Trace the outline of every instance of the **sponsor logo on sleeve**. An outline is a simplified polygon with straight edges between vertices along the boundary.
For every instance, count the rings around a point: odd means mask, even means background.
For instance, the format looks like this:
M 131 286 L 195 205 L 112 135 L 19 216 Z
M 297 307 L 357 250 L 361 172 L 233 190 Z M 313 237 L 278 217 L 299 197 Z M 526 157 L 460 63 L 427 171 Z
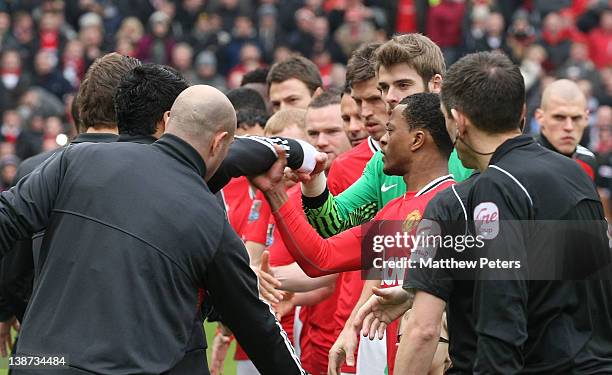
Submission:
M 499 210 L 496 204 L 492 202 L 484 202 L 479 204 L 478 204 L 474 210 L 474 221 L 476 232 L 479 235 L 488 240 L 493 239 L 499 234 Z

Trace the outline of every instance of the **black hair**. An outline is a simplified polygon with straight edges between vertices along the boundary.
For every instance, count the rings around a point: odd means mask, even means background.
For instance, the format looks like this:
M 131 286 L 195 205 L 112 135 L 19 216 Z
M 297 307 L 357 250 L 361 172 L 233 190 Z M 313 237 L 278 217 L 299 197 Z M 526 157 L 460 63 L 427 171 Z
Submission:
M 410 130 L 417 129 L 424 129 L 431 135 L 440 153 L 447 158 L 451 155 L 453 145 L 446 128 L 444 116 L 440 108 L 440 99 L 437 94 L 429 93 L 419 93 L 408 96 L 399 103 L 406 106 L 402 113 L 402 115 L 408 124 Z
M 245 107 L 237 111 L 237 124 L 239 128 L 249 128 L 254 126 L 259 125 L 263 128 L 267 122 L 268 118 L 267 114 L 263 111 L 253 108 L 249 107 Z
M 117 115 L 117 125 L 121 134 L 140 135 L 153 135 L 156 131 L 156 124 L 163 119 L 164 113 L 170 110 L 175 100 L 182 91 L 189 87 L 188 83 L 180 73 L 171 67 L 155 64 L 147 64 L 134 68 L 125 75 L 118 86 L 115 96 L 115 108 Z
M 258 68 L 249 72 L 244 75 L 241 82 L 241 86 L 245 86 L 246 84 L 253 83 L 267 84 L 267 76 L 270 68 Z
M 466 55 L 450 67 L 442 83 L 441 98 L 449 117 L 453 108 L 463 112 L 476 127 L 491 134 L 507 132 L 520 128 L 521 124 L 522 111 L 525 101 L 525 87 L 524 80 L 518 67 L 505 55 L 497 52 L 480 52 Z
M 237 112 L 243 109 L 247 108 L 251 108 L 262 111 L 263 113 L 267 112 L 265 103 L 263 99 L 260 94 L 256 91 L 252 89 L 241 87 L 234 89 L 230 90 L 226 95 L 234 107 Z

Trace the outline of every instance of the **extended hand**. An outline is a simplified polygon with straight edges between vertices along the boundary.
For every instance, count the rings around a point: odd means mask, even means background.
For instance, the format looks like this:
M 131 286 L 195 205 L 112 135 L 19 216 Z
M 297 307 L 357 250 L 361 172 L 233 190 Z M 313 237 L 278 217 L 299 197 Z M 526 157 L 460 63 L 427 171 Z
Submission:
M 284 296 L 283 292 L 278 289 L 281 285 L 281 282 L 274 277 L 270 268 L 269 261 L 269 251 L 263 251 L 261 259 L 261 265 L 258 271 L 259 287 L 259 291 L 262 298 L 270 304 L 274 305 L 279 303 L 283 300 Z
M 367 336 L 370 340 L 374 339 L 378 331 L 378 338 L 382 340 L 386 328 L 389 324 L 403 315 L 412 305 L 413 295 L 399 286 L 390 288 L 382 289 L 376 288 L 372 288 L 374 295 L 359 309 L 354 322 L 356 326 L 362 325 L 361 332 L 363 336 Z
M 11 328 L 15 328 L 15 332 L 20 330 L 20 324 L 14 316 L 6 321 L 0 323 L 0 353 L 2 357 L 6 357 L 12 352 L 13 346 L 13 340 L 11 334 Z
M 338 337 L 336 341 L 329 352 L 328 359 L 328 375 L 340 375 L 342 365 L 346 362 L 348 366 L 355 366 L 355 353 L 357 349 L 359 339 L 358 330 L 353 323 L 349 321 Z
M 252 184 L 258 189 L 265 193 L 279 188 L 284 190 L 283 178 L 284 174 L 284 170 L 287 164 L 286 153 L 283 149 L 277 146 L 274 146 L 278 155 L 278 159 L 270 168 L 266 173 L 249 178 Z

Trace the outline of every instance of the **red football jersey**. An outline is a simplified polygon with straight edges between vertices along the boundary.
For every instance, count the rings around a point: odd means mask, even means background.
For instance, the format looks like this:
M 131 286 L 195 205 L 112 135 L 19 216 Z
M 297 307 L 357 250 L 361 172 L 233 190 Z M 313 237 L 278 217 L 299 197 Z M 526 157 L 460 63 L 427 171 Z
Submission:
M 338 195 L 349 187 L 360 178 L 365 167 L 375 153 L 379 149 L 372 137 L 368 137 L 368 139 L 350 150 L 338 156 L 331 165 L 327 178 L 327 185 L 330 192 L 334 195 Z
M 379 148 L 374 139 L 368 136 L 368 139 L 347 152 L 342 154 L 336 158 L 331 167 L 327 177 L 328 188 L 333 195 L 338 195 L 349 187 L 360 178 L 366 165 Z M 363 282 L 359 271 L 355 271 L 340 274 L 337 286 L 339 290 L 334 319 L 336 326 L 336 337 L 339 335 L 349 317 L 359 298 L 363 287 Z M 342 373 L 356 373 L 356 368 L 345 364 L 342 368 Z
M 238 235 L 242 238 L 244 233 L 244 230 L 248 221 L 256 219 L 256 215 L 258 215 L 259 209 L 255 210 L 252 209 L 252 203 L 255 195 L 246 177 L 239 177 L 231 180 L 222 190 L 223 197 L 226 207 L 229 222 Z
M 354 227 L 328 239 L 321 238 L 318 234 L 297 211 L 290 201 L 274 213 L 281 234 L 289 251 L 294 257 L 302 269 L 312 277 L 316 277 L 334 273 L 361 270 L 361 249 L 362 241 L 367 233 L 361 233 L 365 226 Z M 379 212 L 369 226 L 370 230 L 376 229 L 377 222 L 393 220 L 400 220 L 404 223 L 409 221 L 416 222 L 421 218 L 427 205 L 437 192 L 444 190 L 455 183 L 451 175 L 438 177 L 417 192 L 408 192 L 402 196 L 391 201 Z M 392 324 L 387 329 L 387 353 L 389 373 L 392 373 L 397 349 L 396 342 L 398 324 Z M 394 269 L 392 274 L 386 275 L 382 281 L 383 287 L 400 285 L 404 278 L 402 270 Z

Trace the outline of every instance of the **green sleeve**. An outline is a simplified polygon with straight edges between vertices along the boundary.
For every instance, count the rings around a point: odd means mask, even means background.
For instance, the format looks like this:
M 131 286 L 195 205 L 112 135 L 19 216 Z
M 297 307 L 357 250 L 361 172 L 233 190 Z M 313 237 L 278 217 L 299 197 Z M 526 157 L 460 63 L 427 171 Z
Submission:
M 327 238 L 335 235 L 343 231 L 368 221 L 376 215 L 377 209 L 376 201 L 353 210 L 345 219 L 340 218 L 337 208 L 336 199 L 330 192 L 322 206 L 315 208 L 304 207 L 304 211 L 309 222 L 317 231 L 322 237 Z
M 465 180 L 470 177 L 473 171 L 472 169 L 465 168 L 462 163 L 457 154 L 456 148 L 454 149 L 450 156 L 448 166 L 450 175 L 452 174 L 456 182 L 461 182 Z
M 379 189 L 377 181 L 376 164 L 376 158 L 372 158 L 366 165 L 362 175 L 356 182 L 343 192 L 335 197 L 328 193 L 328 195 L 323 204 L 315 207 L 311 205 L 305 205 L 304 210 L 311 225 L 324 237 L 329 237 L 341 232 L 352 227 L 363 223 L 371 219 L 376 213 L 378 209 L 378 201 L 377 192 Z

